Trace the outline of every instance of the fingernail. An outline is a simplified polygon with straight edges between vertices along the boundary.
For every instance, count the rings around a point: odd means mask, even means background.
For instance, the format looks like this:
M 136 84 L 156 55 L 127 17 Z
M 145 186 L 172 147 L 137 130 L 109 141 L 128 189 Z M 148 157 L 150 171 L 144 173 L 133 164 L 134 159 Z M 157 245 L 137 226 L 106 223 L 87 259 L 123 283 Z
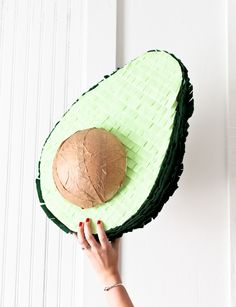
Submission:
M 86 218 L 86 222 L 89 222 L 91 220 L 88 218 Z
M 101 221 L 99 220 L 98 219 L 97 224 L 101 224 Z
M 82 222 L 79 222 L 79 227 L 80 227 L 84 224 Z

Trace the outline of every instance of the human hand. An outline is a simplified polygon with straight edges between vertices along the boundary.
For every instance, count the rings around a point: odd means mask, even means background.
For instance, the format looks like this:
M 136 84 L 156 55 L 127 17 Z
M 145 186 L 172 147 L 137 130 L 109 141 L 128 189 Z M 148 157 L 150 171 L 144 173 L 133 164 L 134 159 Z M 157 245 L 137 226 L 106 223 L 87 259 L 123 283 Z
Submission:
M 98 243 L 91 232 L 91 226 L 89 217 L 85 222 L 80 222 L 78 226 L 78 232 L 74 235 L 76 239 L 88 257 L 93 266 L 104 284 L 118 283 L 122 281 L 119 272 L 118 266 L 119 260 L 119 250 L 120 238 L 115 239 L 114 241 L 110 242 L 107 237 L 105 231 L 103 227 L 102 221 L 98 220 L 97 223 L 97 229 L 99 241 Z

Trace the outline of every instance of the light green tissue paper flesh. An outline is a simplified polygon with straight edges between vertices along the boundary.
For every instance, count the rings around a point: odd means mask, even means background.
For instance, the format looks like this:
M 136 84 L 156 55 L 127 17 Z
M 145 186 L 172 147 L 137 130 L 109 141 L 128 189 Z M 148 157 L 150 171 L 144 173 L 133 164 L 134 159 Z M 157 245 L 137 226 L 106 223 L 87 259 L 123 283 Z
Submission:
M 62 118 L 52 132 L 43 149 L 41 156 L 40 173 L 42 194 L 47 207 L 53 214 L 71 230 L 76 231 L 78 222 L 84 220 L 89 216 L 92 220 L 92 232 L 96 233 L 95 223 L 97 219 L 102 219 L 106 230 L 113 228 L 122 224 L 138 210 L 149 194 L 157 177 L 170 140 L 177 102 L 176 100 L 182 81 L 181 69 L 177 61 L 170 55 L 164 52 L 148 52 L 134 60 L 103 81 L 94 89 L 88 92 L 79 99 Z M 52 173 L 52 163 L 58 148 L 63 141 L 78 130 L 86 129 L 91 127 L 104 128 L 116 135 L 126 148 L 127 156 L 127 168 L 125 181 L 114 197 L 106 203 L 92 208 L 82 209 L 66 200 L 61 196 L 54 183 Z

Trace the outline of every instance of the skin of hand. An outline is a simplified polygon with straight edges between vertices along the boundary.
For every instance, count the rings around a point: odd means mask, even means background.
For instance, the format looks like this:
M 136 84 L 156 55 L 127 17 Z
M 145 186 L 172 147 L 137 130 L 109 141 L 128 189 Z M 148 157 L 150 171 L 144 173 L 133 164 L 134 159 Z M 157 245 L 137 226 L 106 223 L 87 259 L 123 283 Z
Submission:
M 105 286 L 109 286 L 116 283 L 122 283 L 122 282 L 118 267 L 119 261 L 119 253 L 120 237 L 110 243 L 107 237 L 105 231 L 103 227 L 102 221 L 98 220 L 97 223 L 97 230 L 99 241 L 98 243 L 92 234 L 90 220 L 88 217 L 85 222 L 80 222 L 78 225 L 78 232 L 74 235 L 76 239 L 84 250 L 89 259 L 96 271 L 99 275 L 102 281 Z M 134 306 L 124 286 L 119 286 L 113 288 L 106 292 L 106 296 L 109 307 L 134 307 Z
M 119 260 L 119 252 L 120 238 L 110 242 L 107 237 L 105 231 L 103 227 L 102 221 L 97 221 L 97 230 L 99 239 L 98 243 L 92 234 L 91 229 L 91 221 L 88 217 L 85 222 L 80 222 L 78 225 L 78 231 L 76 236 L 79 243 L 84 250 L 93 266 L 95 270 L 98 274 L 104 284 L 110 283 L 121 282 L 118 266 Z

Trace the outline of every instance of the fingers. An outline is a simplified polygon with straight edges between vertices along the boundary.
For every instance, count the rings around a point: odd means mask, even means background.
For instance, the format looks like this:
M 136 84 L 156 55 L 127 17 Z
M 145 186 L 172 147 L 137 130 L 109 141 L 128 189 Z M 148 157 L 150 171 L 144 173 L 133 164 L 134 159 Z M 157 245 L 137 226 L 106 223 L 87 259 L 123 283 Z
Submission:
M 85 222 L 80 222 L 78 225 L 78 230 L 76 238 L 77 236 L 78 241 L 82 248 L 83 249 L 89 250 L 91 248 L 98 248 L 99 246 L 92 233 L 91 228 L 90 220 L 88 217 Z
M 85 237 L 84 230 L 84 223 L 82 222 L 80 222 L 78 226 L 77 238 L 80 245 L 81 245 L 82 249 L 84 248 L 85 249 L 89 249 L 90 247 L 90 246 Z
M 84 229 L 84 231 L 85 237 L 88 243 L 91 247 L 96 249 L 97 247 L 98 249 L 99 245 L 95 238 L 94 237 L 92 233 L 91 228 L 90 220 L 88 217 L 85 222 Z
M 97 223 L 97 232 L 100 244 L 97 242 L 92 233 L 91 228 L 90 220 L 88 217 L 85 222 L 80 222 L 78 226 L 77 238 L 82 248 L 87 249 L 87 250 L 91 248 L 96 249 L 100 247 L 105 248 L 109 247 L 111 245 L 108 239 L 105 231 L 103 225 L 102 221 L 98 220 Z M 113 245 L 114 249 L 118 250 L 120 238 L 118 238 L 112 242 L 112 247 Z
M 105 248 L 110 244 L 105 232 L 105 230 L 104 230 L 102 222 L 99 219 L 97 222 L 97 230 L 100 243 L 103 248 Z

